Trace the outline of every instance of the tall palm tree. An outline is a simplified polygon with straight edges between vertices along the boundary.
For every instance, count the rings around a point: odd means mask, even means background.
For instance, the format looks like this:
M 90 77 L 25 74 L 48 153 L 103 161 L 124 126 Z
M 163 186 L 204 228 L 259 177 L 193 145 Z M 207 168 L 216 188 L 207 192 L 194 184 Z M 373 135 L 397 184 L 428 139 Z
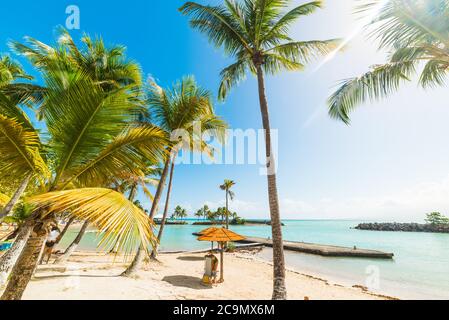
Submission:
M 100 230 L 104 231 L 103 245 L 110 245 L 117 237 L 121 238 L 119 248 L 124 251 L 132 251 L 138 240 L 148 245 L 155 243 L 150 222 L 145 214 L 121 194 L 105 187 L 111 176 L 130 172 L 137 175 L 141 174 L 149 161 L 156 163 L 163 157 L 167 140 L 164 132 L 150 124 L 135 124 L 142 104 L 137 101 L 135 93 L 127 86 L 108 91 L 84 71 L 62 65 L 58 66 L 42 68 L 46 86 L 42 116 L 48 131 L 49 137 L 45 152 L 49 161 L 41 160 L 42 171 L 51 171 L 51 175 L 46 176 L 37 195 L 30 198 L 29 202 L 36 206 L 32 215 L 27 221 L 23 230 L 25 245 L 12 270 L 11 275 L 2 299 L 20 299 L 36 267 L 43 243 L 47 235 L 46 226 L 51 223 L 56 215 L 68 212 L 81 220 L 88 220 Z M 9 138 L 15 145 L 32 146 L 35 153 L 40 152 L 38 134 L 29 130 L 16 120 L 0 115 L 0 122 L 11 127 Z M 11 169 L 21 173 L 27 169 L 26 153 L 11 148 Z
M 271 143 L 271 130 L 267 100 L 265 92 L 265 73 L 275 74 L 283 70 L 299 71 L 313 58 L 329 53 L 336 47 L 337 41 L 333 40 L 294 41 L 289 35 L 289 28 L 297 19 L 310 14 L 322 6 L 322 1 L 314 1 L 286 10 L 291 1 L 287 0 L 251 0 L 239 1 L 225 0 L 224 5 L 212 6 L 201 5 L 194 2 L 188 2 L 179 9 L 182 13 L 191 17 L 191 26 L 208 36 L 209 40 L 217 47 L 222 47 L 227 55 L 233 57 L 236 61 L 221 72 L 221 82 L 219 90 L 219 97 L 223 100 L 227 95 L 229 90 L 245 78 L 247 71 L 257 76 L 260 106 L 265 133 L 267 168 L 268 190 L 272 229 L 274 264 L 274 282 L 273 299 L 286 299 L 287 295 L 285 285 L 285 267 L 280 216 L 278 195 L 275 170 L 276 166 Z
M 167 135 L 182 134 L 182 140 L 180 143 L 177 136 L 173 137 L 175 140 L 172 146 L 170 146 L 170 156 L 168 164 L 170 173 L 164 211 L 158 237 L 159 242 L 161 241 L 165 225 L 165 221 L 169 211 L 169 204 L 172 188 L 176 157 L 181 150 L 185 152 L 204 152 L 213 157 L 213 148 L 200 136 L 206 131 L 212 136 L 223 142 L 227 125 L 222 119 L 215 115 L 213 104 L 210 92 L 201 88 L 192 76 L 188 76 L 179 81 L 170 89 L 163 90 L 154 83 L 150 90 L 148 100 L 150 113 L 152 116 L 152 122 L 157 124 L 166 131 Z M 159 199 L 154 198 L 153 207 L 157 207 Z M 155 249 L 154 254 L 157 253 Z
M 380 43 L 380 49 L 386 49 L 391 52 L 388 61 L 384 64 L 374 66 L 370 71 L 358 77 L 342 81 L 342 83 L 329 99 L 330 116 L 343 121 L 347 124 L 350 122 L 349 115 L 356 107 L 368 100 L 375 101 L 397 91 L 402 83 L 410 80 L 420 69 L 419 84 L 424 88 L 445 85 L 444 81 L 449 69 L 449 36 L 447 32 L 449 25 L 448 19 L 449 11 L 449 3 L 445 0 L 406 1 L 401 0 L 390 0 L 383 5 L 370 25 L 375 28 L 372 34 Z M 371 10 L 382 3 L 378 0 L 369 0 L 360 7 L 359 11 Z
M 230 214 L 229 207 L 229 199 L 232 200 L 234 199 L 235 195 L 233 191 L 230 189 L 236 184 L 234 181 L 230 180 L 226 180 L 225 179 L 224 184 L 223 183 L 220 187 L 221 190 L 225 191 L 226 195 L 226 228 L 229 229 L 229 212 Z
M 204 210 L 200 209 L 193 215 L 199 219 L 203 217 L 204 216 L 203 211 Z
M 208 205 L 204 205 L 202 209 L 203 216 L 206 221 L 208 218 L 208 216 L 211 210 L 210 209 Z

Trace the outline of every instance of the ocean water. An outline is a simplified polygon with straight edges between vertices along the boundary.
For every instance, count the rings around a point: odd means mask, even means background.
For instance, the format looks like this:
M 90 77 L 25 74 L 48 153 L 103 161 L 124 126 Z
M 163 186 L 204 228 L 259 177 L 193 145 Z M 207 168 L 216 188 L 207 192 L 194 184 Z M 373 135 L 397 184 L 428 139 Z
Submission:
M 286 251 L 286 262 L 289 267 L 304 273 L 324 278 L 334 282 L 350 286 L 355 285 L 365 286 L 376 292 L 396 296 L 400 298 L 417 299 L 431 298 L 436 299 L 449 299 L 449 234 L 360 231 L 352 228 L 362 221 L 322 220 L 311 221 L 284 221 L 283 234 L 285 240 L 310 242 L 314 243 L 364 248 L 391 252 L 395 254 L 394 260 L 384 260 L 360 258 L 341 258 L 325 257 Z M 186 225 L 182 226 L 167 226 L 161 246 L 161 250 L 168 251 L 205 249 L 210 248 L 210 243 L 199 242 L 192 234 L 206 228 L 202 226 Z M 232 226 L 232 230 L 243 235 L 267 238 L 271 236 L 271 230 L 269 226 Z M 87 233 L 81 244 L 81 248 L 88 250 L 95 249 L 98 239 L 96 233 Z M 271 260 L 271 249 L 266 249 L 258 254 L 258 258 Z M 65 237 L 63 245 L 69 243 L 75 236 L 77 232 L 73 231 Z

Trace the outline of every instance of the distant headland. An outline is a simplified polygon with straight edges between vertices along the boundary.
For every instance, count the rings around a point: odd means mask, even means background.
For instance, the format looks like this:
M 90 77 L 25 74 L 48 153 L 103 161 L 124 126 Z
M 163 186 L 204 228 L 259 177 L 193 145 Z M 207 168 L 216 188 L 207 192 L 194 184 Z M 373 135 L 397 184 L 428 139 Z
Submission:
M 445 216 L 438 212 L 434 212 L 427 214 L 426 223 L 422 224 L 418 223 L 362 223 L 354 228 L 358 230 L 383 231 L 410 232 L 418 232 L 441 233 L 449 233 L 449 218 L 445 217 Z

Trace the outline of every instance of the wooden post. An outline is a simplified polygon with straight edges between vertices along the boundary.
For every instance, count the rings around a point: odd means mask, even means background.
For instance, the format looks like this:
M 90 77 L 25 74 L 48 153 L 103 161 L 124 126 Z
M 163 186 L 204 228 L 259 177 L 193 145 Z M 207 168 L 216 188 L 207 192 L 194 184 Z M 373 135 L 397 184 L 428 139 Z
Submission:
M 220 253 L 220 283 L 223 283 L 224 281 L 224 276 L 223 272 L 224 268 L 224 264 L 223 260 L 224 256 L 224 242 L 220 243 L 221 248 Z

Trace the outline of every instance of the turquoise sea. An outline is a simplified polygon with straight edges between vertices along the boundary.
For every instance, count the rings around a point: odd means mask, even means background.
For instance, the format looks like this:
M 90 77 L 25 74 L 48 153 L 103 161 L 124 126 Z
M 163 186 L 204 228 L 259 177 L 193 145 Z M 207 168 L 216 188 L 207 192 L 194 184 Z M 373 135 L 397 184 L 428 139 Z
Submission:
M 350 286 L 355 285 L 369 286 L 370 290 L 403 298 L 418 299 L 428 298 L 437 299 L 449 299 L 449 234 L 360 231 L 352 228 L 362 221 L 333 220 L 316 220 L 284 221 L 283 235 L 285 240 L 307 242 L 382 250 L 388 252 L 393 252 L 395 256 L 394 260 L 383 260 L 359 258 L 331 258 L 286 251 L 286 262 L 289 267 L 304 273 L 321 277 L 334 282 Z M 206 249 L 210 247 L 209 243 L 198 242 L 192 233 L 204 229 L 204 226 L 183 225 L 185 226 L 167 226 L 161 246 L 162 250 L 169 251 Z M 269 226 L 233 226 L 232 229 L 239 234 L 267 238 L 271 236 L 271 230 Z M 81 244 L 81 249 L 90 250 L 95 249 L 97 241 L 97 233 L 87 233 Z M 258 254 L 258 258 L 271 260 L 271 249 L 266 249 Z M 72 231 L 64 238 L 64 243 L 68 243 L 76 236 L 76 231 Z

